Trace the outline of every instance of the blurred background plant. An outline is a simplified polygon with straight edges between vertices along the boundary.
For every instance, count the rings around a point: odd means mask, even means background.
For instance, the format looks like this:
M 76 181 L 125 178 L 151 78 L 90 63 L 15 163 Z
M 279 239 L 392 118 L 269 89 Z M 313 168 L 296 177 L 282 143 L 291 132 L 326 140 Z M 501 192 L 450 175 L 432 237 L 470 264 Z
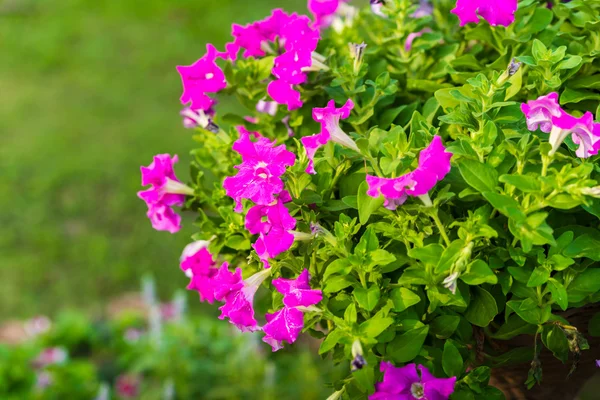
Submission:
M 147 223 L 145 206 L 135 195 L 140 185 L 139 166 L 148 164 L 154 154 L 164 152 L 180 155 L 179 174 L 186 177 L 185 165 L 189 164 L 190 134 L 181 126 L 179 98 L 181 83 L 174 66 L 191 64 L 204 53 L 207 40 L 221 47 L 229 37 L 231 22 L 246 23 L 263 17 L 276 7 L 306 11 L 306 0 L 261 0 L 251 1 L 165 0 L 92 2 L 85 0 L 0 0 L 0 51 L 3 55 L 0 65 L 0 172 L 0 250 L 0 319 L 31 316 L 40 313 L 52 315 L 65 305 L 98 312 L 105 299 L 136 287 L 142 273 L 152 272 L 160 284 L 157 290 L 165 296 L 188 283 L 184 275 L 177 273 L 179 252 L 190 240 L 191 220 L 184 224 L 188 229 L 176 235 L 154 232 Z
M 53 323 L 43 316 L 27 321 L 19 341 L 11 346 L 0 346 L 0 399 L 72 399 L 76 400 L 141 399 L 173 400 L 178 399 L 271 399 L 280 398 L 325 399 L 331 390 L 326 384 L 343 377 L 344 371 L 318 359 L 314 352 L 303 351 L 304 346 L 274 355 L 260 343 L 260 335 L 242 335 L 230 324 L 202 315 L 190 316 L 185 313 L 185 295 L 179 291 L 171 302 L 161 303 L 155 298 L 153 282 L 146 278 L 142 297 L 136 302 L 121 303 L 120 309 L 106 319 L 92 319 L 80 312 L 62 312 Z

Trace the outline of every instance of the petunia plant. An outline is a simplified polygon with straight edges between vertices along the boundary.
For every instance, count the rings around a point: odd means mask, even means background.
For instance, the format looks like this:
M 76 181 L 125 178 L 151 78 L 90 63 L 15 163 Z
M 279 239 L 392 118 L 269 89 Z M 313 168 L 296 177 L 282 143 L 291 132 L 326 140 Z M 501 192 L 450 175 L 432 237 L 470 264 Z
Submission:
M 183 125 L 194 132 L 190 174 L 184 185 L 174 174 L 175 155 L 156 155 L 150 167 L 142 167 L 142 184 L 152 186 L 138 194 L 147 204 L 153 228 L 177 233 L 182 220 L 175 207 L 196 218 L 182 219 L 196 228 L 191 244 L 184 250 L 179 264 L 202 302 L 220 303 L 221 316 L 244 332 L 258 332 L 273 351 L 283 351 L 301 338 L 317 340 L 324 362 L 349 363 L 347 378 L 331 384 L 331 399 L 500 399 L 518 392 L 518 398 L 575 398 L 581 384 L 593 373 L 600 351 L 600 314 L 593 315 L 600 296 L 600 121 L 600 1 L 485 0 L 377 0 L 365 1 L 309 0 L 306 16 L 277 9 L 260 21 L 232 27 L 232 39 L 222 50 L 208 44 L 206 54 L 182 55 L 192 65 L 177 67 L 183 83 L 182 108 Z M 228 114 L 219 108 L 220 99 L 236 100 L 240 105 Z

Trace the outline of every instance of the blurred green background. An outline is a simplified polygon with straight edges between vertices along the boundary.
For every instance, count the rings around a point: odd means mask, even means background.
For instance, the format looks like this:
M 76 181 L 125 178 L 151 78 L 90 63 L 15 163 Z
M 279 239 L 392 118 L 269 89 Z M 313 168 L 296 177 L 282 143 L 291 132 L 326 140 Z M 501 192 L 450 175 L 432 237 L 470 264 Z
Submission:
M 264 17 L 277 7 L 305 12 L 305 0 L 256 0 L 249 2 L 238 0 L 125 0 L 103 1 L 77 0 L 0 0 L 0 197 L 0 319 L 46 314 L 53 315 L 61 308 L 72 306 L 94 312 L 100 310 L 105 300 L 126 291 L 138 289 L 141 275 L 151 272 L 157 280 L 159 293 L 170 296 L 174 289 L 186 286 L 186 279 L 178 268 L 178 256 L 194 230 L 190 217 L 185 220 L 184 229 L 175 235 L 154 231 L 145 215 L 145 204 L 135 196 L 140 187 L 139 165 L 148 165 L 155 153 L 179 154 L 178 176 L 185 181 L 188 177 L 186 167 L 193 144 L 190 133 L 183 128 L 179 117 L 181 85 L 174 66 L 190 64 L 202 56 L 209 41 L 220 47 L 230 38 L 231 22 L 245 23 Z M 198 303 L 190 301 L 191 309 Z

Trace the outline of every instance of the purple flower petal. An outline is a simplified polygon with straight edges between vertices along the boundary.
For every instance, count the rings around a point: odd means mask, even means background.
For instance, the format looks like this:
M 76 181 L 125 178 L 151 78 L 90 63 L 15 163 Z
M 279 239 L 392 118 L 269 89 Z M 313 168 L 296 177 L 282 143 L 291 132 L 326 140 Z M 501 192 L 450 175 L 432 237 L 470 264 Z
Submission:
M 283 309 L 271 314 L 267 313 L 266 316 L 267 323 L 262 327 L 265 334 L 263 341 L 269 344 L 273 347 L 273 351 L 276 351 L 281 348 L 283 340 L 291 344 L 295 342 L 303 327 L 303 314 L 299 309 L 288 307 L 284 307 Z
M 292 307 L 302 306 L 307 307 L 319 303 L 322 299 L 322 294 L 321 290 L 317 290 L 311 289 L 309 282 L 310 278 L 308 270 L 306 269 L 294 280 L 280 278 L 273 280 L 272 283 L 277 290 L 284 295 L 283 302 L 285 306 Z
M 517 10 L 518 4 L 518 0 L 458 0 L 455 7 L 451 12 L 458 16 L 461 26 L 471 23 L 477 23 L 480 21 L 479 16 L 484 17 L 492 26 L 499 25 L 508 26 L 514 22 L 514 15 Z

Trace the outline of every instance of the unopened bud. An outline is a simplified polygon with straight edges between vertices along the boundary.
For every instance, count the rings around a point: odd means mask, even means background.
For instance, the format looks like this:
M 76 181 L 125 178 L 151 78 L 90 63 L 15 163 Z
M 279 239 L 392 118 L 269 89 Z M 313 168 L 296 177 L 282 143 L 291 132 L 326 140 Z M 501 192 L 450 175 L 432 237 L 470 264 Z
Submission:
M 354 74 L 357 76 L 361 68 L 363 61 L 364 53 L 367 46 L 364 42 L 360 44 L 349 43 L 349 47 L 351 56 L 354 60 Z

